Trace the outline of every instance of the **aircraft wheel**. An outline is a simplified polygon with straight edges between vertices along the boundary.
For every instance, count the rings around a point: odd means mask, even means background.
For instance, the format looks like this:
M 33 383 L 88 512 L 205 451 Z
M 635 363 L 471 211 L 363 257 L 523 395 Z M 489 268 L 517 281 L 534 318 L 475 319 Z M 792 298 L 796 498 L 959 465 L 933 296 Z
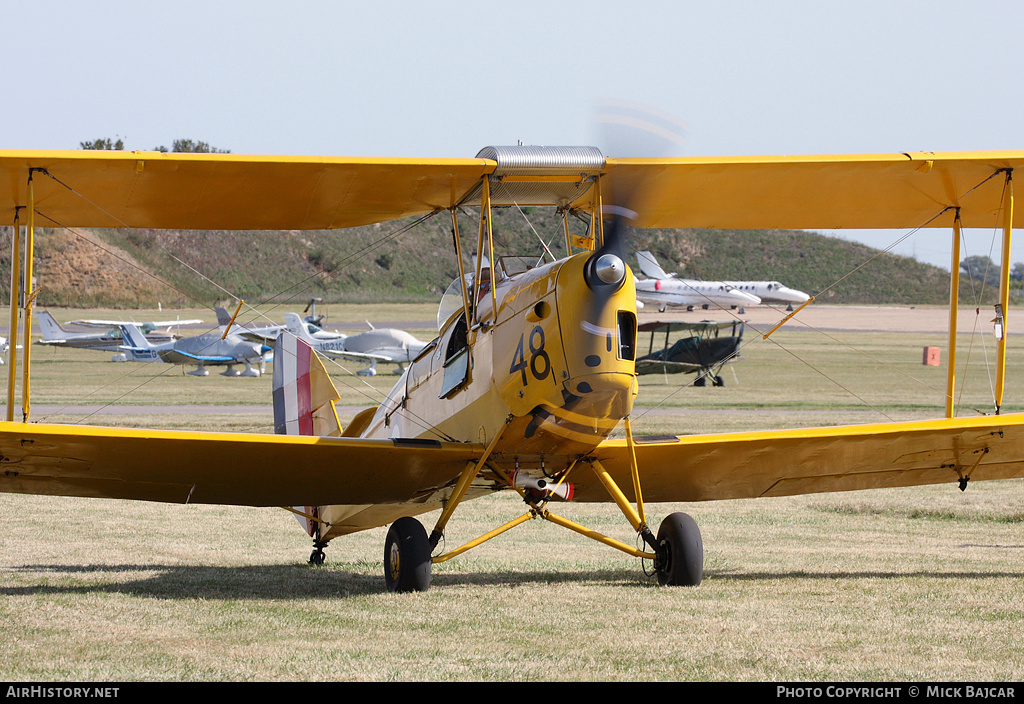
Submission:
M 694 381 L 694 386 L 699 387 L 704 387 L 706 384 L 706 380 L 704 376 L 700 374 Z
M 666 517 L 659 528 L 657 539 L 661 553 L 655 563 L 659 583 L 663 585 L 697 586 L 702 582 L 703 564 L 703 546 L 699 528 L 693 518 L 686 513 L 676 512 Z
M 384 555 L 384 566 L 385 580 L 389 591 L 396 592 L 425 591 L 429 588 L 431 577 L 431 549 L 425 530 L 420 522 L 410 517 L 402 517 L 393 523 L 387 534 Z
M 713 386 L 720 387 L 724 387 L 725 385 L 723 378 L 720 376 L 715 376 L 713 380 Z

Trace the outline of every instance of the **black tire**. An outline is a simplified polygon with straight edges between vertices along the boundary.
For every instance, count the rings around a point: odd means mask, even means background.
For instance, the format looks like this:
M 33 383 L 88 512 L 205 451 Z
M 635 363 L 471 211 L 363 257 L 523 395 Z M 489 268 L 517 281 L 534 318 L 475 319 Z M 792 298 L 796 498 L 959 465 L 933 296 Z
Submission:
M 694 381 L 694 387 L 704 387 L 706 384 L 706 378 L 702 375 L 698 375 Z
M 388 532 L 384 552 L 384 573 L 388 591 L 399 592 L 425 591 L 430 587 L 431 575 L 431 550 L 425 530 L 420 522 L 410 517 L 403 517 L 394 522 Z
M 699 528 L 693 518 L 687 514 L 677 512 L 666 517 L 659 528 L 657 539 L 661 552 L 655 565 L 660 585 L 697 586 L 701 583 L 703 572 L 703 546 Z
M 722 377 L 716 375 L 713 380 L 713 385 L 716 387 L 724 387 L 725 385 L 724 381 Z

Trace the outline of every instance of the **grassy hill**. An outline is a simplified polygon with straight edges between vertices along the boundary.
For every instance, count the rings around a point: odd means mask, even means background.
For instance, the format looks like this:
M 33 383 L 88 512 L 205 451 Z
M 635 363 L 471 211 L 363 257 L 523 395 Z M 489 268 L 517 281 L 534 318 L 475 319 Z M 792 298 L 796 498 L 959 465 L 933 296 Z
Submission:
M 272 302 L 296 304 L 318 296 L 329 302 L 434 301 L 459 272 L 452 253 L 451 218 L 445 213 L 421 222 L 407 220 L 334 231 L 251 231 L 96 230 L 92 231 L 38 230 L 36 241 L 36 282 L 42 289 L 36 305 L 137 308 L 164 305 L 204 305 L 241 298 L 251 303 Z M 694 279 L 775 279 L 834 303 L 942 304 L 948 301 L 947 271 L 841 239 L 801 231 L 675 230 L 632 230 L 634 247 L 654 251 L 666 269 Z M 493 227 L 496 247 L 505 253 L 540 255 L 542 239 L 558 257 L 565 253 L 562 221 L 549 209 L 507 208 L 496 211 Z M 478 226 L 475 212 L 460 215 L 461 240 L 465 257 L 476 249 Z M 0 251 L 0 266 L 9 271 L 10 228 L 4 228 Z M 584 234 L 586 223 L 571 219 L 571 233 Z M 0 296 L 9 297 L 9 282 L 3 277 Z M 962 301 L 972 300 L 967 283 L 962 287 Z M 870 259 L 869 265 L 849 273 Z

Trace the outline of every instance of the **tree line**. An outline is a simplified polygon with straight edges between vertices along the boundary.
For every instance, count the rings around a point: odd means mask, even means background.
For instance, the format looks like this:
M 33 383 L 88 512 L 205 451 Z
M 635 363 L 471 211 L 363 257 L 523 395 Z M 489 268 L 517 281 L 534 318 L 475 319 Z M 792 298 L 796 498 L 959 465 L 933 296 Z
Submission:
M 154 147 L 151 151 L 186 153 L 230 153 L 230 150 L 217 148 L 204 141 L 188 139 L 175 139 L 170 149 L 165 146 Z M 80 142 L 80 148 L 84 150 L 116 150 L 120 151 L 125 149 L 123 138 L 117 137 L 115 138 L 102 138 Z
M 972 255 L 961 260 L 960 267 L 961 271 L 973 280 L 979 283 L 999 288 L 1001 266 L 992 261 L 991 257 L 983 255 Z M 1009 275 L 1010 281 L 1019 284 L 1024 284 L 1024 263 L 1018 262 L 1013 264 Z

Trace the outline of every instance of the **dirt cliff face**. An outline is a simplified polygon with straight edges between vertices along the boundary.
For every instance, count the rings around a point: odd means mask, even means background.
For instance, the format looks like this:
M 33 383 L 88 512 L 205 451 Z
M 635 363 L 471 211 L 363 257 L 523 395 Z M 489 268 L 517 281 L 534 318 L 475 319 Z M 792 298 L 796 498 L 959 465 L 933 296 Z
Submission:
M 37 306 L 58 306 L 81 307 L 103 306 L 148 307 L 161 303 L 165 305 L 177 303 L 181 296 L 152 276 L 128 253 L 101 240 L 88 230 L 75 231 L 63 229 L 40 229 L 36 231 L 34 277 L 36 287 L 41 290 L 35 302 Z M 11 228 L 4 228 L 3 246 L 5 271 L 9 271 Z M 3 281 L 4 301 L 9 297 L 9 281 Z

